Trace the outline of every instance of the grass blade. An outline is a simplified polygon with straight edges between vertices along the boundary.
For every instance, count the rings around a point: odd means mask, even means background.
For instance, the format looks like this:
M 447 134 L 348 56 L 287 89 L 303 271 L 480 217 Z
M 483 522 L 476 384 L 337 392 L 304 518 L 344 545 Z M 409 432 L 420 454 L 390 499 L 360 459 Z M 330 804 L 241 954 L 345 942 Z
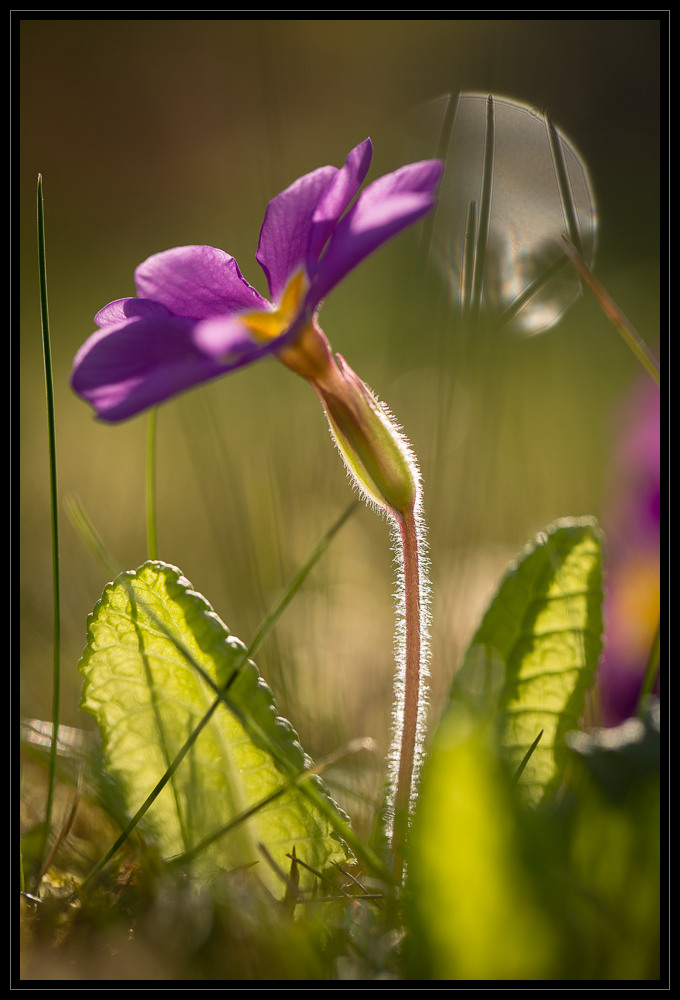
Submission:
M 494 98 L 490 95 L 487 101 L 485 146 L 479 216 L 477 231 L 476 248 L 471 308 L 473 312 L 473 321 L 477 321 L 482 307 L 483 288 L 486 264 L 487 243 L 490 223 L 494 167 L 495 147 L 495 113 Z
M 42 175 L 38 175 L 37 212 L 40 306 L 44 366 L 49 457 L 51 535 L 52 553 L 53 633 L 53 643 L 52 740 L 49 759 L 47 796 L 45 814 L 43 856 L 46 850 L 51 826 L 56 776 L 57 754 L 57 738 L 60 714 L 61 661 L 61 618 L 59 542 L 55 413 L 46 270 L 46 255 Z
M 656 383 L 660 385 L 660 371 L 658 361 L 627 318 L 606 291 L 583 260 L 571 242 L 563 235 L 563 249 L 586 286 L 590 289 L 605 314 L 621 335 L 638 360 L 652 377 Z
M 321 557 L 334 537 L 347 520 L 358 504 L 356 500 L 346 509 L 319 542 L 309 557 L 307 561 L 292 578 L 277 602 L 267 613 L 258 627 L 254 636 L 249 645 L 248 655 L 253 656 L 270 631 L 293 598 L 309 573 Z
M 555 171 L 558 189 L 567 227 L 568 236 L 570 240 L 580 254 L 583 255 L 583 249 L 575 202 L 567 170 L 560 138 L 550 118 L 546 115 L 546 124 L 551 154 Z
M 156 492 L 156 447 L 157 407 L 153 407 L 149 413 L 147 431 L 146 474 L 146 506 L 147 528 L 147 559 L 154 560 L 158 558 L 157 533 Z

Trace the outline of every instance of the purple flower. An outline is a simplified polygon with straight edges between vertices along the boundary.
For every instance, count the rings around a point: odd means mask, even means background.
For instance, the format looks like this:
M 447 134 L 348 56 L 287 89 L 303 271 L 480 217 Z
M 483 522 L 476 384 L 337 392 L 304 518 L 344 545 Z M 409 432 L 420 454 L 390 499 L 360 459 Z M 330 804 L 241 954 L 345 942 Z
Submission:
M 427 213 L 434 206 L 434 192 L 442 170 L 440 161 L 425 161 L 405 166 L 372 182 L 351 205 L 368 171 L 373 149 L 368 138 L 350 152 L 343 167 L 324 166 L 298 179 L 269 203 L 261 230 L 256 258 L 268 280 L 270 302 L 245 280 L 233 256 L 208 246 L 179 247 L 152 256 L 135 270 L 136 298 L 119 299 L 104 307 L 94 319 L 100 329 L 89 338 L 76 355 L 72 376 L 73 389 L 93 406 L 98 417 L 110 423 L 126 419 L 185 390 L 277 352 L 283 357 L 312 323 L 321 300 L 372 251 Z
M 661 472 L 660 441 L 660 396 L 658 388 L 645 376 L 615 412 L 617 440 L 610 476 L 608 503 L 603 521 L 608 540 L 607 567 L 607 587 L 604 606 L 606 633 L 606 643 L 598 676 L 599 698 L 602 725 L 617 725 L 635 713 L 660 613 L 660 494 Z

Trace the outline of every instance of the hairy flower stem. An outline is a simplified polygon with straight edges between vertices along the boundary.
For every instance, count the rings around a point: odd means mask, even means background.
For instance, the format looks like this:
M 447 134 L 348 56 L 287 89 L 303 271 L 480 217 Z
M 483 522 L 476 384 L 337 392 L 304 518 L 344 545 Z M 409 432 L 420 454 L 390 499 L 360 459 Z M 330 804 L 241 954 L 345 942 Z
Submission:
M 401 572 L 398 614 L 396 695 L 394 713 L 394 737 L 391 752 L 388 802 L 393 870 L 397 883 L 403 879 L 405 851 L 411 808 L 414 800 L 423 728 L 426 614 L 422 606 L 423 594 L 427 593 L 423 572 L 420 474 L 411 447 L 389 412 L 339 354 L 335 356 L 321 329 L 313 321 L 300 329 L 297 338 L 277 353 L 280 361 L 311 384 L 323 405 L 333 436 L 350 475 L 368 503 L 385 513 L 394 524 Z
M 419 530 L 415 513 L 411 512 L 398 518 L 398 528 L 401 540 L 403 583 L 403 648 L 401 652 L 402 686 L 398 725 L 402 728 L 395 734 L 395 748 L 396 758 L 393 808 L 394 814 L 391 844 L 395 878 L 399 883 L 403 877 L 404 855 L 411 807 L 417 773 L 421 730 L 421 708 L 424 703 L 424 680 L 422 667 L 423 643 L 423 620 L 421 604 L 421 571 L 419 547 Z

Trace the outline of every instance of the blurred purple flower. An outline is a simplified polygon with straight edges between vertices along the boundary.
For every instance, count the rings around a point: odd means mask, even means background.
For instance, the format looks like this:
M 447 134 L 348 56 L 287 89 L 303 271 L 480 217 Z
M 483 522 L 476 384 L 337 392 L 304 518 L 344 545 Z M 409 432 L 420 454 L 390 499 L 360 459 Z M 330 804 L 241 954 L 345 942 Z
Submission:
M 322 299 L 371 252 L 427 213 L 434 206 L 434 191 L 441 175 L 441 163 L 431 160 L 407 165 L 374 181 L 349 208 L 367 173 L 373 153 L 369 138 L 351 150 L 343 167 L 324 166 L 298 179 L 269 203 L 261 230 L 256 258 L 268 281 L 270 302 L 244 279 L 234 258 L 221 250 L 205 246 L 179 247 L 152 256 L 135 270 L 136 298 L 119 299 L 104 307 L 94 319 L 100 329 L 89 338 L 76 355 L 72 375 L 72 388 L 93 406 L 99 419 L 113 423 L 130 417 L 189 388 L 294 345 L 301 332 L 309 326 Z
M 606 641 L 598 682 L 602 725 L 617 725 L 635 713 L 640 689 L 656 629 L 659 623 L 660 599 L 660 399 L 658 388 L 646 378 L 624 402 L 624 406 L 616 413 L 617 443 L 609 488 L 610 499 L 603 523 L 607 537 L 607 586 L 604 606 Z

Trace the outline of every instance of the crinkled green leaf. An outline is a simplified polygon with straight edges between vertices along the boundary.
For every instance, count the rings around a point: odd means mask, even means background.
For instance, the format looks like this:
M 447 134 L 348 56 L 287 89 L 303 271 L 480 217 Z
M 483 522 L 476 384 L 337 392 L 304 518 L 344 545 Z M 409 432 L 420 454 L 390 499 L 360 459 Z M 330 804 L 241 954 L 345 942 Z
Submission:
M 190 735 L 218 698 L 216 688 L 222 689 L 226 703 L 220 703 L 171 778 L 145 814 L 142 826 L 154 836 L 165 859 L 191 852 L 231 822 L 233 827 L 198 852 L 194 863 L 203 874 L 255 863 L 263 881 L 279 896 L 285 887 L 264 859 L 260 844 L 284 873 L 290 870 L 289 852 L 316 870 L 347 860 L 348 850 L 333 831 L 333 817 L 341 828 L 347 821 L 316 775 L 300 783 L 298 778 L 312 767 L 289 723 L 278 717 L 273 695 L 246 654 L 245 646 L 231 634 L 207 602 L 173 566 L 155 560 L 122 575 L 108 585 L 88 621 L 88 643 L 79 666 L 85 679 L 81 706 L 95 717 L 101 729 L 106 768 L 121 787 L 127 811 L 132 817 L 149 796 Z M 315 877 L 299 866 L 300 888 L 311 887 Z M 233 824 L 234 819 L 254 809 L 248 820 Z
M 557 522 L 539 534 L 507 572 L 467 652 L 458 681 L 454 684 L 453 697 L 458 697 L 466 685 L 475 689 L 478 698 L 493 696 L 493 709 L 497 714 L 500 746 L 516 770 L 540 733 L 540 739 L 518 779 L 528 801 L 539 802 L 559 783 L 567 757 L 565 734 L 577 728 L 584 709 L 586 693 L 592 684 L 601 649 L 602 558 L 600 530 L 592 519 L 567 519 Z

